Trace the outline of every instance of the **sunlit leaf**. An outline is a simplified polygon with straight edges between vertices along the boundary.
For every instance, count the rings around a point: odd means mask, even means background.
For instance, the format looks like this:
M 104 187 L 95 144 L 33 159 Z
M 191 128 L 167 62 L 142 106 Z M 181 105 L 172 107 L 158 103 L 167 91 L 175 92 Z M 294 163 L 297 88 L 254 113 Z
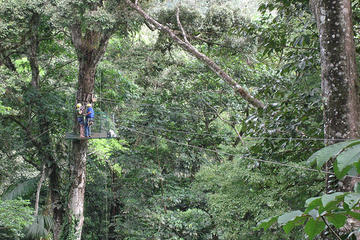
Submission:
M 357 205 L 360 199 L 360 193 L 350 193 L 345 196 L 344 201 L 349 207 L 351 209 L 356 205 Z
M 356 140 L 353 141 L 343 142 L 342 142 L 331 145 L 321 149 L 313 154 L 307 161 L 310 165 L 311 165 L 316 162 L 317 164 L 317 168 L 319 169 L 331 158 L 336 156 L 341 150 L 350 145 L 354 143 L 359 144 L 360 142 L 360 141 Z
M 273 216 L 275 217 L 271 217 L 261 221 L 258 223 L 256 229 L 261 229 L 262 227 L 265 231 L 266 230 L 277 221 L 278 217 L 279 216 Z
M 359 161 L 360 159 L 360 145 L 355 145 L 355 146 L 348 148 L 342 152 L 338 155 L 335 163 L 337 167 L 337 171 L 335 171 L 336 176 L 340 179 L 342 179 L 353 166 L 353 164 Z
M 284 214 L 280 216 L 279 216 L 278 220 L 278 224 L 281 225 L 288 223 L 288 222 L 293 220 L 297 217 L 302 216 L 303 212 L 298 210 L 290 212 Z

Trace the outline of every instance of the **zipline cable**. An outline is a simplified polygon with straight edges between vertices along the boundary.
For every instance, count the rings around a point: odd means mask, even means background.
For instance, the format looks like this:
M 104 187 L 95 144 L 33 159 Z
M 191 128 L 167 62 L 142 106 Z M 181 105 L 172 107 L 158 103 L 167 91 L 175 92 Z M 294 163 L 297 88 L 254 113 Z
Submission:
M 325 140 L 332 141 L 344 141 L 345 139 L 334 139 L 316 138 L 310 138 L 290 137 L 261 137 L 243 136 L 243 140 L 246 141 L 270 140 L 278 140 L 299 141 L 327 141 Z M 179 130 L 174 130 L 158 127 L 154 127 L 146 125 L 137 124 L 135 123 L 138 127 L 139 126 L 146 128 L 157 130 L 169 132 L 180 133 L 191 135 L 204 136 L 214 136 L 222 138 L 226 138 L 225 136 L 217 134 L 201 133 Z M 351 139 L 347 139 L 345 140 L 359 140 L 356 138 L 352 138 Z
M 299 141 L 344 141 L 344 139 L 333 139 L 319 138 L 315 138 L 289 137 L 244 137 L 244 140 L 248 140 L 246 141 L 253 140 L 280 140 Z M 176 132 L 180 133 L 182 132 L 186 134 L 198 135 L 202 135 L 206 136 L 207 135 L 212 135 L 210 134 L 201 134 L 193 132 L 175 130 L 171 130 L 162 128 L 153 128 L 155 129 L 172 132 Z M 178 111 L 167 111 L 163 109 L 158 108 L 157 110 L 167 113 L 180 113 L 194 117 L 194 115 Z M 134 105 L 129 105 L 125 106 L 121 106 L 121 108 L 124 108 L 134 110 Z M 140 104 L 139 107 L 144 106 L 159 106 L 161 105 L 151 104 Z M 200 112 L 202 113 L 206 113 L 214 115 L 218 114 L 214 112 Z M 352 138 L 350 139 L 345 139 L 348 140 L 357 140 L 356 138 Z M 118 103 L 121 101 L 114 101 L 114 103 Z M 174 109 L 179 109 L 181 108 L 174 107 Z M 222 137 L 224 136 L 216 135 L 215 133 L 216 136 Z M 128 120 L 132 120 L 134 119 L 130 119 Z
M 267 163 L 280 166 L 294 168 L 302 170 L 327 174 L 333 174 L 333 173 L 321 170 L 318 170 L 310 168 L 298 166 L 294 165 L 267 160 L 256 158 L 249 157 L 244 155 L 238 155 L 222 152 L 217 150 L 209 149 L 193 145 L 183 143 L 168 139 L 165 138 L 161 136 L 162 139 L 168 142 L 169 142 L 187 147 L 192 148 L 200 149 L 200 150 L 212 152 L 214 153 L 228 155 L 226 156 L 240 157 L 255 161 Z M 151 134 L 145 133 L 132 128 L 129 128 L 125 126 L 118 126 L 129 131 L 154 138 L 155 136 Z M 352 176 L 347 175 L 348 177 L 360 179 L 360 177 Z

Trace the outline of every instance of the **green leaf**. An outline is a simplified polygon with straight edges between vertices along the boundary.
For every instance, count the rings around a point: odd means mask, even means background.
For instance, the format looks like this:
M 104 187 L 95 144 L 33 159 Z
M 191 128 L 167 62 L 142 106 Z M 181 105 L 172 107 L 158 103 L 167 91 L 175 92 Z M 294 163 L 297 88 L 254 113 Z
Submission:
M 297 217 L 298 217 L 302 216 L 303 212 L 298 210 L 290 212 L 284 214 L 280 216 L 279 216 L 278 220 L 278 224 L 281 225 L 287 224 L 288 222 L 293 220 Z
M 336 214 L 332 215 L 326 216 L 327 220 L 331 223 L 337 228 L 338 228 L 342 227 L 345 223 L 347 218 L 345 215 L 341 214 Z
M 349 207 L 351 209 L 359 202 L 360 198 L 360 193 L 350 193 L 345 196 L 344 201 Z
M 320 207 L 322 206 L 321 197 L 313 197 L 308 199 L 307 199 L 305 203 L 305 207 L 306 207 L 305 213 L 308 213 L 313 209 L 317 208 L 315 207 Z
M 360 213 L 355 212 L 351 211 L 347 212 L 347 214 L 356 219 L 360 220 Z
M 354 190 L 354 192 L 359 193 L 360 193 L 360 185 L 357 181 L 357 183 L 355 183 Z
M 335 172 L 336 176 L 340 179 L 342 179 L 353 166 L 354 164 L 360 160 L 360 145 L 356 145 L 348 148 L 339 154 L 335 163 L 337 167 Z
M 277 221 L 278 217 L 279 216 L 273 216 L 275 217 L 271 217 L 261 221 L 257 224 L 256 230 L 263 228 L 265 229 L 263 230 L 266 230 Z
M 326 225 L 325 224 L 322 220 L 315 220 L 311 218 L 309 218 L 309 219 L 305 226 L 305 232 L 309 237 L 309 239 L 313 239 L 316 235 L 320 234 L 325 228 Z
M 334 204 L 338 203 L 343 200 L 344 195 L 348 193 L 338 192 L 336 192 L 332 194 L 326 194 L 321 197 L 322 204 L 325 209 L 331 207 L 330 204 Z
M 335 156 L 343 149 L 346 147 L 347 147 L 352 144 L 359 144 L 360 142 L 360 141 L 356 140 L 352 141 L 350 141 L 337 143 L 323 148 L 316 152 L 307 160 L 308 164 L 312 165 L 315 161 L 317 164 L 317 168 L 319 169 L 331 158 Z
M 292 229 L 296 226 L 303 225 L 306 220 L 309 217 L 307 216 L 297 216 L 293 221 L 289 221 L 288 223 L 283 226 L 283 228 L 285 232 L 285 233 L 289 234 Z

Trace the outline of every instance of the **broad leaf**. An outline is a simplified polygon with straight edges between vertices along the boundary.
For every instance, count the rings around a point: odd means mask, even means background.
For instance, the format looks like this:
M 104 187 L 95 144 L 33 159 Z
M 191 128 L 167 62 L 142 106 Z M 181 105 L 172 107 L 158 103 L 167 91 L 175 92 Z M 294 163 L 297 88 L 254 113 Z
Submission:
M 350 212 L 347 212 L 347 214 L 354 218 L 358 220 L 360 220 L 360 213 L 355 212 L 351 211 L 348 211 Z
M 298 217 L 302 216 L 303 212 L 298 210 L 290 212 L 284 214 L 280 216 L 279 215 L 278 221 L 277 219 L 279 225 L 283 225 L 289 222 L 290 221 L 294 220 L 297 216 Z
M 352 146 L 352 144 L 359 144 L 360 142 L 360 141 L 356 140 L 352 141 L 350 141 L 337 143 L 326 147 L 321 149 L 313 154 L 307 161 L 310 165 L 314 164 L 316 161 L 317 165 L 318 170 L 319 169 L 331 158 L 336 156 L 341 150 L 350 145 Z
M 312 209 L 313 210 L 309 211 L 308 215 L 309 214 L 315 221 L 319 216 L 320 215 L 318 210 Z
M 359 202 L 360 198 L 360 193 L 350 193 L 345 196 L 344 201 L 349 207 L 351 209 Z
M 330 204 L 336 204 L 343 200 L 345 194 L 348 194 L 346 193 L 340 192 L 336 192 L 332 194 L 326 194 L 321 197 L 321 201 L 323 206 L 325 209 L 330 207 Z
M 341 180 L 354 165 L 354 163 L 358 162 L 360 159 L 360 146 L 359 144 L 352 147 L 348 148 L 339 154 L 335 163 L 336 165 L 335 172 L 336 176 Z
M 271 217 L 261 221 L 258 223 L 256 228 L 254 229 L 259 229 L 264 228 L 264 230 L 266 230 L 273 224 L 277 221 L 278 217 L 279 216 L 273 216 L 275 217 Z
M 333 214 L 335 215 L 331 215 L 327 216 L 327 220 L 331 223 L 337 228 L 339 228 L 341 227 L 345 224 L 346 220 L 346 216 L 342 214 Z
M 322 220 L 315 220 L 311 218 L 309 218 L 309 219 L 305 226 L 305 232 L 309 237 L 309 239 L 312 239 L 319 234 L 324 230 L 326 225 L 325 224 Z
M 307 199 L 305 203 L 305 207 L 306 207 L 305 213 L 309 213 L 311 210 L 322 206 L 321 197 L 314 197 Z
M 289 234 L 292 229 L 296 226 L 298 226 L 304 224 L 306 220 L 309 217 L 307 216 L 297 216 L 293 221 L 289 221 L 288 223 L 283 226 L 283 228 L 285 232 L 285 233 Z

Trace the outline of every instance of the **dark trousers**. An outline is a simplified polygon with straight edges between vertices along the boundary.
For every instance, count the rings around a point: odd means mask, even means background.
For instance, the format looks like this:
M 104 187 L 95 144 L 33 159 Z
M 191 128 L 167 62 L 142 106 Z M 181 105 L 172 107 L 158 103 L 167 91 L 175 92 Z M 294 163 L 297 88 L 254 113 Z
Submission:
M 86 118 L 85 125 L 85 137 L 87 137 L 91 136 L 91 126 L 93 122 L 94 119 L 92 118 Z

